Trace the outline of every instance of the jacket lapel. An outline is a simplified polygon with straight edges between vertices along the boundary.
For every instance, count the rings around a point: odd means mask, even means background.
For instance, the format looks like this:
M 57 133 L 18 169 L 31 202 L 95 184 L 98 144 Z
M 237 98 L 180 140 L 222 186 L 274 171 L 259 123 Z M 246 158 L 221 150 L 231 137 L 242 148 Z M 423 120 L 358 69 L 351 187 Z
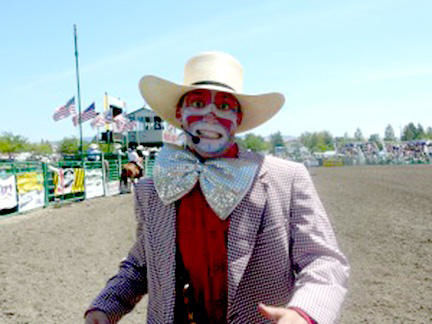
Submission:
M 251 257 L 255 244 L 256 236 L 260 226 L 267 199 L 266 190 L 266 170 L 262 167 L 263 157 L 254 153 L 239 151 L 239 157 L 257 161 L 260 165 L 251 188 L 244 198 L 234 210 L 230 216 L 230 223 L 228 235 L 228 304 L 228 316 L 232 310 L 234 299 L 240 282 Z M 171 310 L 165 313 L 166 321 L 171 318 L 175 302 L 175 278 L 174 274 L 176 266 L 175 260 L 176 246 L 176 210 L 174 202 L 165 206 L 154 191 L 153 199 L 150 203 L 152 212 L 151 220 L 150 240 L 153 244 L 151 248 L 157 260 L 155 264 L 160 268 L 155 271 L 164 296 L 165 310 Z M 157 233 L 154 237 L 151 233 Z
M 246 196 L 234 210 L 230 216 L 230 221 L 228 237 L 228 317 L 233 305 L 234 299 L 240 282 L 251 257 L 255 244 L 256 236 L 260 226 L 262 217 L 266 204 L 265 175 L 266 171 L 260 167 L 253 184 Z M 243 156 L 247 155 L 247 158 L 256 160 L 262 165 L 262 157 L 255 154 L 244 152 Z

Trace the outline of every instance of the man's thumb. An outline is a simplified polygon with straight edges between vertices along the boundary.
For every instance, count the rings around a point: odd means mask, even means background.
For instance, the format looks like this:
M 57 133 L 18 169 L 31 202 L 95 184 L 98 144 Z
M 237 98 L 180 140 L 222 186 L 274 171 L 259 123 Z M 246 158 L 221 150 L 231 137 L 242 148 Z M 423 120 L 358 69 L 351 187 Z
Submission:
M 283 309 L 279 307 L 268 306 L 261 303 L 258 305 L 258 309 L 262 315 L 268 319 L 273 320 L 277 320 L 283 316 L 285 314 Z

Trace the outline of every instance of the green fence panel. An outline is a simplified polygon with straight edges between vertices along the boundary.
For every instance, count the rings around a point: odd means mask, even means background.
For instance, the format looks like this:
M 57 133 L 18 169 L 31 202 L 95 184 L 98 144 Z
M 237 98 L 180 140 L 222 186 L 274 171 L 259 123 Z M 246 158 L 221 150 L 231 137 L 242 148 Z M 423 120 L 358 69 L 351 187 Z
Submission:
M 56 163 L 48 163 L 45 172 L 46 182 L 45 193 L 47 198 L 46 201 L 48 205 L 53 204 L 81 200 L 85 199 L 84 176 L 85 175 L 84 168 L 84 164 L 82 161 L 67 160 L 63 161 L 60 161 Z
M 146 158 L 145 171 L 145 176 L 148 177 L 152 177 L 153 173 L 153 169 L 155 162 L 155 156 L 148 156 L 150 157 Z
M 14 163 L 10 162 L 9 162 L 4 161 L 0 162 L 0 173 L 5 174 L 15 174 L 15 170 Z
M 0 162 L 0 172 L 3 172 L 7 174 L 15 174 L 13 175 L 29 172 L 42 172 L 42 162 L 34 161 L 17 161 L 15 162 Z
M 7 178 L 11 176 L 11 175 L 15 176 L 15 167 L 14 163 L 7 161 L 4 161 L 0 162 L 0 178 L 4 178 L 3 177 Z M 18 213 L 18 204 L 14 207 L 9 208 L 3 205 L 2 207 L 3 207 L 0 211 L 0 219 L 11 216 Z
M 0 161 L 0 175 L 6 176 L 14 175 L 16 180 L 23 174 L 34 172 L 43 176 L 43 184 L 45 196 L 44 206 L 86 199 L 85 180 L 86 170 L 102 169 L 104 189 L 104 194 L 107 195 L 106 188 L 107 183 L 120 180 L 120 177 L 122 168 L 128 161 L 127 155 L 107 154 L 101 154 L 97 156 L 77 155 L 65 156 L 62 161 L 46 163 L 38 161 L 12 161 L 6 160 Z M 155 155 L 153 154 L 145 158 L 145 177 L 152 177 L 155 159 Z M 5 215 L 9 216 L 14 214 L 19 213 L 18 206 L 11 211 L 2 210 L 6 213 L 0 213 L 0 216 Z M 17 185 L 16 190 L 18 198 L 18 181 L 15 181 Z M 25 187 L 25 180 L 23 179 L 20 183 Z M 100 191 L 97 195 L 103 195 Z M 92 194 L 96 194 L 94 190 Z
M 0 164 L 0 176 L 14 176 L 15 180 L 15 191 L 17 204 L 15 207 L 8 209 L 2 209 L 0 212 L 0 216 L 11 216 L 16 214 L 20 212 L 19 208 L 20 208 L 21 204 L 26 200 L 20 201 L 21 197 L 22 199 L 29 198 L 29 196 L 25 197 L 24 193 L 25 191 L 22 192 L 24 196 L 20 196 L 19 187 L 21 184 L 21 189 L 28 190 L 28 181 L 26 185 L 26 180 L 22 178 L 25 174 L 30 173 L 35 173 L 39 174 L 43 176 L 43 166 L 42 162 L 36 161 L 24 161 L 6 162 L 2 161 Z

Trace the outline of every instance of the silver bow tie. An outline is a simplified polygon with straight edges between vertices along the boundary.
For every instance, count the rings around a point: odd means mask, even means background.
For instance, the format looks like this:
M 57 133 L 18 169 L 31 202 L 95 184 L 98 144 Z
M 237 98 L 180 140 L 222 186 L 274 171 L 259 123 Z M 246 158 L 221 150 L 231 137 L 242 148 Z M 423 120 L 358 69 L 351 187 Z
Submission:
M 208 204 L 221 220 L 225 220 L 245 196 L 252 184 L 259 165 L 255 162 L 239 158 L 227 158 L 209 159 L 204 162 L 200 162 L 198 158 L 192 153 L 184 149 L 171 145 L 166 144 L 159 153 L 156 159 L 153 171 L 153 177 L 156 190 L 160 198 L 165 205 L 176 201 L 192 190 L 196 183 L 199 181 L 201 189 Z

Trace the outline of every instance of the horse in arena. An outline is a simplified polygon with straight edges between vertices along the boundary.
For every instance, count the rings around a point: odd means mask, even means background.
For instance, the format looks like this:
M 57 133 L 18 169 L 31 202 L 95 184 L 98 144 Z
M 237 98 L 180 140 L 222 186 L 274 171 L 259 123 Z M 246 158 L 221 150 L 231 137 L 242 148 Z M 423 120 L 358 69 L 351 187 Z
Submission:
M 121 193 L 130 192 L 130 184 L 131 182 L 135 182 L 135 180 L 140 178 L 143 176 L 143 172 L 142 168 L 135 163 L 134 162 L 130 162 L 122 166 L 120 185 L 121 190 L 120 188 Z

